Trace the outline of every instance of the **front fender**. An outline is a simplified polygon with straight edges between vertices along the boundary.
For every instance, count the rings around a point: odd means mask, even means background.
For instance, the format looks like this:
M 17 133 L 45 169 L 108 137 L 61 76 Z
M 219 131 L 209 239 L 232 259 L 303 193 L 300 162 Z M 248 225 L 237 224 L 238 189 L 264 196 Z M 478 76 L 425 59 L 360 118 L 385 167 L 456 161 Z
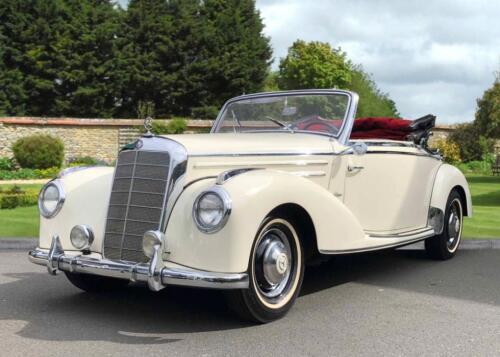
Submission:
M 465 177 L 462 172 L 452 165 L 446 164 L 442 164 L 438 171 L 434 183 L 430 206 L 438 208 L 445 212 L 448 197 L 452 189 L 458 186 L 462 189 L 465 196 L 466 204 L 466 216 L 472 217 L 472 202 L 468 184 Z
M 166 258 L 173 262 L 198 269 L 220 272 L 245 272 L 247 268 L 252 245 L 260 225 L 267 215 L 277 206 L 288 203 L 293 203 L 302 207 L 309 213 L 315 226 L 318 249 L 323 250 L 338 250 L 347 249 L 357 244 L 363 244 L 365 235 L 359 222 L 341 201 L 325 188 L 307 179 L 279 171 L 267 170 L 255 170 L 234 177 L 225 182 L 222 186 L 230 195 L 232 202 L 232 209 L 230 217 L 225 227 L 217 233 L 207 234 L 200 232 L 196 227 L 192 218 L 192 208 L 194 200 L 199 193 L 215 184 L 215 179 L 200 181 L 186 188 L 176 204 L 169 221 L 166 233 L 169 254 Z
M 84 170 L 71 173 L 60 178 L 65 194 L 65 201 L 63 206 L 59 213 L 54 217 L 49 219 L 40 216 L 39 248 L 50 248 L 53 235 L 59 235 L 62 247 L 66 251 L 76 250 L 71 243 L 69 238 L 71 230 L 76 224 L 85 224 L 91 226 L 95 235 L 95 239 L 91 247 L 92 252 L 102 252 L 102 239 L 104 235 L 107 213 L 109 197 L 111 190 L 114 168 L 112 167 L 93 167 Z

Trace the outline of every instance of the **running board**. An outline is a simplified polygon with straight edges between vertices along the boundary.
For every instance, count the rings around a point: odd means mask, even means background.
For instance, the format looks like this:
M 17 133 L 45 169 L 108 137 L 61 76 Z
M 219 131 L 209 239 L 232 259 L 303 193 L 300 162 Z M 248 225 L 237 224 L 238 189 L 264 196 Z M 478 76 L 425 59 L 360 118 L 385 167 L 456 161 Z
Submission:
M 383 238 L 404 239 L 404 241 L 395 242 L 395 243 L 376 245 L 378 246 L 371 246 L 366 248 L 362 248 L 343 250 L 320 250 L 321 255 L 322 254 L 334 255 L 345 254 L 367 252 L 380 250 L 400 247 L 418 242 L 434 236 L 435 232 L 433 228 L 425 227 L 427 228 L 397 234 L 387 235 L 367 235 L 367 238 L 371 238 L 378 239 Z

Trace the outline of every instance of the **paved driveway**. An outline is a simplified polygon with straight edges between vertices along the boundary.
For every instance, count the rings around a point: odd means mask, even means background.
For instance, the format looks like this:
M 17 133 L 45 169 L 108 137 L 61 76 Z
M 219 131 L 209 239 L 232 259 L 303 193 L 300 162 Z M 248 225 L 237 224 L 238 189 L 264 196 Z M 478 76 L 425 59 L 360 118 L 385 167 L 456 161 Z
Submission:
M 171 288 L 155 294 L 135 285 L 119 293 L 100 295 L 85 294 L 70 285 L 63 276 L 49 277 L 42 268 L 28 263 L 24 252 L 0 252 L 0 356 L 68 356 L 148 355 L 163 356 L 188 355 L 212 356 L 217 355 L 239 356 L 354 355 L 387 356 L 456 355 L 487 356 L 500 355 L 500 250 L 463 250 L 455 259 L 445 262 L 428 261 L 421 251 L 410 250 L 340 257 L 307 270 L 303 292 L 290 314 L 286 318 L 271 324 L 258 326 L 245 324 L 236 319 L 224 306 L 222 292 Z

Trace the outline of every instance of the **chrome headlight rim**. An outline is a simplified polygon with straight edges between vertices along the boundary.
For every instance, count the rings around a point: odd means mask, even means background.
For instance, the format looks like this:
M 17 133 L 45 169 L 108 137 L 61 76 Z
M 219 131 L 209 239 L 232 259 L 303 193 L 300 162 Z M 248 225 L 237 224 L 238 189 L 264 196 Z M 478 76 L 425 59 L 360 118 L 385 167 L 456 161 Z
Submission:
M 65 201 L 65 192 L 61 181 L 57 179 L 49 181 L 46 185 L 44 185 L 39 194 L 38 202 L 38 206 L 40 214 L 44 217 L 48 219 L 52 218 L 57 215 L 62 208 Z M 56 206 L 53 211 L 48 211 L 43 203 L 44 199 L 44 195 L 47 189 L 52 186 L 56 188 L 58 192 L 58 198 Z
M 204 233 L 211 234 L 215 233 L 219 231 L 224 227 L 228 220 L 231 213 L 232 207 L 232 202 L 228 193 L 226 190 L 219 186 L 215 186 L 203 191 L 198 195 L 193 205 L 192 215 L 197 227 L 200 231 Z M 199 215 L 198 216 L 200 202 L 207 194 L 213 194 L 219 197 L 223 205 L 222 210 L 222 217 L 219 222 L 215 225 L 208 225 L 201 221 Z

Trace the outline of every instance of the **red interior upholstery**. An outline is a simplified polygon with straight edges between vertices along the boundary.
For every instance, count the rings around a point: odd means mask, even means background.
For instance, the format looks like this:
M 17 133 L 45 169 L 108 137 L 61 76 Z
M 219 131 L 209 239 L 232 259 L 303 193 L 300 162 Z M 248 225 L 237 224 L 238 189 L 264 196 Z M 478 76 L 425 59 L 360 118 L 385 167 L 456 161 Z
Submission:
M 409 133 L 413 132 L 410 124 L 414 121 L 410 120 L 392 118 L 376 117 L 368 117 L 364 118 L 359 118 L 354 121 L 350 139 L 377 139 L 400 140 L 406 140 Z M 297 126 L 298 129 L 322 132 L 331 132 L 331 127 L 341 128 L 342 120 L 324 120 L 317 116 L 312 116 L 300 122 Z
M 378 139 L 401 140 L 406 140 L 407 136 L 413 130 L 409 127 L 412 122 L 413 121 L 409 120 L 392 118 L 373 117 L 361 118 L 355 120 L 354 123 L 351 135 L 351 139 Z

